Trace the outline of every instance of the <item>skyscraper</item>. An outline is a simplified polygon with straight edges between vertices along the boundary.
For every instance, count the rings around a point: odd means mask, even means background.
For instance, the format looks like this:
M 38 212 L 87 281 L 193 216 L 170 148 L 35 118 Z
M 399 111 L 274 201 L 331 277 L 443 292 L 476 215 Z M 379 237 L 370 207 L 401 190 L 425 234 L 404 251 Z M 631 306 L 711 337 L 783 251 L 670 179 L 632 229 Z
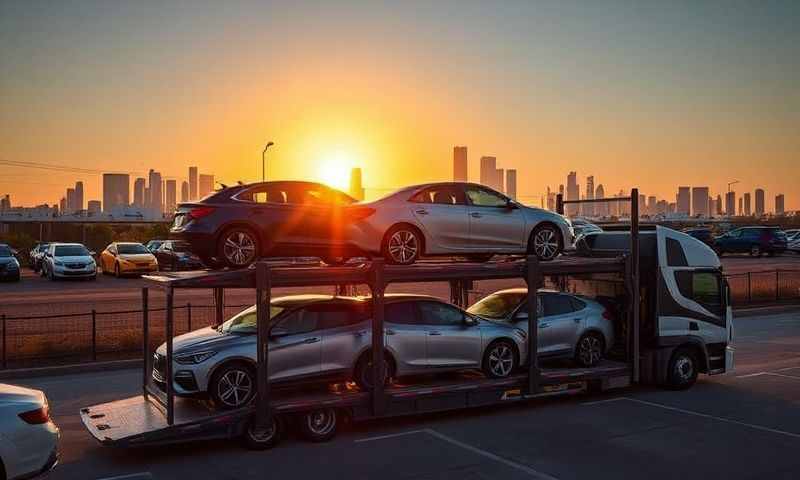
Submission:
M 677 213 L 680 214 L 691 215 L 690 187 L 686 186 L 679 186 L 678 189 L 678 193 L 676 197 L 676 205 Z
M 194 201 L 198 199 L 198 169 L 195 165 L 195 167 L 189 167 L 189 200 Z
M 709 191 L 708 187 L 692 187 L 692 194 L 691 202 L 692 210 L 692 215 L 695 216 L 706 217 L 710 216 L 709 199 Z
M 743 215 L 743 198 L 741 197 L 739 197 L 738 202 L 738 215 L 741 216 Z
M 723 201 L 722 197 L 719 193 L 718 195 L 715 204 L 715 208 L 714 210 L 716 215 L 722 215 L 723 213 Z
M 62 216 L 66 211 L 66 199 L 67 198 L 63 197 L 60 199 L 59 206 L 59 212 Z
M 68 188 L 66 191 L 66 213 L 73 213 L 76 211 L 75 204 L 75 188 Z
M 775 198 L 775 215 L 781 216 L 785 214 L 784 198 L 784 194 L 778 194 Z
M 568 175 L 567 179 L 566 192 L 566 196 L 565 200 L 579 200 L 580 194 L 579 186 L 577 182 L 577 175 L 575 171 L 571 171 Z M 571 204 L 566 206 L 565 213 L 569 216 L 574 216 L 578 213 L 577 205 Z
M 608 203 L 599 203 L 595 205 L 594 214 L 598 216 L 607 216 L 609 213 Z M 603 185 L 599 184 L 595 190 L 594 199 L 600 200 L 605 198 L 604 189 Z
M 10 194 L 5 194 L 1 199 L 0 197 L 0 211 L 10 210 L 11 206 Z
M 763 216 L 765 212 L 765 193 L 763 189 L 755 189 L 755 212 L 756 216 Z
M 97 200 L 89 200 L 87 206 L 87 210 L 89 214 L 94 215 L 101 213 L 101 201 Z
M 105 212 L 112 212 L 115 207 L 125 207 L 129 205 L 130 197 L 129 174 L 116 174 L 108 173 L 103 175 L 103 195 L 102 206 Z
M 496 166 L 496 158 L 492 156 L 483 156 L 480 160 L 480 183 L 487 186 L 494 188 L 495 182 L 495 178 L 497 169 Z
M 149 197 L 147 200 L 147 207 L 152 210 L 160 214 L 164 212 L 163 203 L 162 178 L 160 173 L 150 169 L 148 177 L 149 179 L 148 187 L 149 191 Z
M 652 195 L 648 197 L 647 203 L 647 207 L 646 211 L 648 215 L 655 215 L 657 212 L 657 197 Z
M 728 216 L 736 216 L 736 197 L 734 191 L 730 191 L 726 193 L 725 200 L 725 214 Z
M 177 205 L 177 181 L 173 179 L 165 181 L 165 213 L 171 214 L 175 212 Z
M 362 185 L 362 173 L 361 168 L 356 167 L 351 169 L 350 176 L 349 188 L 349 192 L 350 196 L 360 201 L 364 200 L 364 189 Z
M 497 169 L 495 173 L 495 185 L 492 187 L 501 192 L 505 192 L 505 186 L 504 188 L 505 180 L 505 174 L 504 169 Z
M 145 193 L 146 189 L 146 180 L 140 177 L 135 179 L 134 184 L 133 207 L 143 208 L 146 203 L 145 199 L 146 199 Z
M 82 181 L 78 181 L 75 185 L 74 203 L 73 208 L 76 212 L 84 209 L 84 187 Z
M 187 181 L 183 181 L 181 185 L 181 202 L 188 202 L 189 200 L 189 184 Z
M 453 152 L 453 180 L 457 182 L 464 182 L 468 181 L 467 146 L 455 146 Z
M 744 199 L 744 215 L 746 216 L 750 216 L 752 212 L 751 211 L 751 195 L 749 192 L 745 192 L 743 197 Z
M 512 199 L 516 199 L 517 195 L 517 173 L 516 169 L 507 169 L 506 172 L 506 187 L 505 191 L 506 195 Z
M 204 197 L 213 191 L 214 187 L 214 176 L 207 174 L 199 174 L 198 193 L 198 199 Z M 190 196 L 191 194 L 191 182 L 190 184 Z

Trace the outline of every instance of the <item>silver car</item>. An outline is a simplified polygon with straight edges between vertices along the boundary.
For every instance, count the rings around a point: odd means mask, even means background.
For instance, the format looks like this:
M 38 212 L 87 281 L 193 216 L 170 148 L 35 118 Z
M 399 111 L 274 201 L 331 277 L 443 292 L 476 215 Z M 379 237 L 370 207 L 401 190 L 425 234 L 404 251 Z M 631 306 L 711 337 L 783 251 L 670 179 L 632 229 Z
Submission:
M 572 248 L 574 233 L 570 222 L 566 217 L 542 209 L 524 206 L 500 193 L 485 186 L 471 183 L 447 182 L 418 185 L 404 188 L 377 201 L 357 204 L 360 219 L 349 223 L 347 231 L 347 241 L 362 251 L 380 253 L 387 261 L 397 264 L 411 264 L 426 255 L 450 255 L 465 256 L 475 261 L 485 261 L 495 254 L 515 254 L 534 253 L 542 260 L 553 259 L 566 248 Z
M 574 358 L 579 365 L 587 367 L 596 365 L 608 352 L 614 344 L 614 329 L 613 316 L 609 310 L 598 302 L 585 297 L 547 290 L 540 290 L 537 295 L 538 339 L 538 352 L 540 358 Z M 483 298 L 467 309 L 469 313 L 487 319 L 504 322 L 528 332 L 527 289 L 517 288 L 500 291 Z
M 467 369 L 480 369 L 491 378 L 507 378 L 524 360 L 526 332 L 508 324 L 478 318 L 433 297 L 413 295 L 387 295 L 385 308 L 386 382 L 390 378 L 418 374 Z M 269 375 L 270 382 L 353 380 L 363 389 L 372 386 L 370 299 L 363 298 L 299 295 L 273 299 L 270 310 Z M 236 408 L 249 402 L 253 397 L 256 385 L 256 310 L 253 306 L 233 317 L 218 328 L 205 328 L 174 338 L 173 382 L 175 394 L 184 396 L 207 395 L 219 408 Z M 152 377 L 163 389 L 166 346 L 162 344 L 155 353 Z

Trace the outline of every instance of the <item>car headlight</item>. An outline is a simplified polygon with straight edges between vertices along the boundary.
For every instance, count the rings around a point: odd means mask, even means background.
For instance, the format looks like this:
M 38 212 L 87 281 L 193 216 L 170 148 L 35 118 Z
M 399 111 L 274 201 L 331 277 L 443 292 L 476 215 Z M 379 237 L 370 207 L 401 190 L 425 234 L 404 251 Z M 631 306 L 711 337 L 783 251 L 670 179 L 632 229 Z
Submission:
M 199 352 L 177 355 L 175 357 L 175 361 L 180 364 L 186 365 L 199 364 L 215 355 L 218 352 L 212 351 L 203 351 Z

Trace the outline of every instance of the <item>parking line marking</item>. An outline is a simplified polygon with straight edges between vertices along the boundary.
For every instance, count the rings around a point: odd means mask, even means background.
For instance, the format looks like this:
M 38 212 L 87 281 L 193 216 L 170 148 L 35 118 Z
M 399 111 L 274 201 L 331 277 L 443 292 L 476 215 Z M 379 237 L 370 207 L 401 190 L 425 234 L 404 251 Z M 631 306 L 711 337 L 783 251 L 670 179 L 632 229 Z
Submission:
M 767 372 L 766 374 L 770 376 L 775 376 L 785 378 L 789 378 L 793 379 L 800 380 L 800 377 L 792 375 L 787 375 L 779 373 L 773 372 Z
M 715 420 L 746 427 L 757 430 L 788 436 L 794 438 L 800 439 L 800 434 L 785 431 L 748 423 L 730 419 L 679 408 L 629 397 L 622 397 L 630 401 L 681 413 Z
M 780 372 L 797 369 L 800 369 L 800 366 L 791 366 L 793 367 L 788 367 L 782 368 L 775 370 L 776 372 Z
M 354 443 L 360 443 L 381 440 L 399 437 L 409 435 L 423 433 L 427 433 L 427 430 L 412 430 L 410 431 L 400 432 L 392 434 L 389 434 L 378 436 L 369 437 L 355 440 Z
M 747 378 L 761 376 L 768 374 L 766 373 L 768 372 L 760 372 L 748 374 L 735 376 L 737 377 L 734 378 Z
M 98 480 L 153 480 L 154 478 L 151 473 L 152 472 L 146 471 L 148 472 L 143 472 L 118 476 L 110 477 L 104 477 Z
M 615 397 L 615 398 L 593 401 L 585 402 L 581 403 L 581 405 L 586 406 L 595 405 L 614 402 L 618 401 L 627 400 L 627 398 L 625 397 Z
M 507 459 L 487 451 L 465 443 L 431 429 L 426 429 L 425 432 L 441 440 L 462 448 L 476 454 L 495 461 L 525 473 L 534 478 L 545 480 L 557 480 L 556 477 L 540 472 L 527 466 Z

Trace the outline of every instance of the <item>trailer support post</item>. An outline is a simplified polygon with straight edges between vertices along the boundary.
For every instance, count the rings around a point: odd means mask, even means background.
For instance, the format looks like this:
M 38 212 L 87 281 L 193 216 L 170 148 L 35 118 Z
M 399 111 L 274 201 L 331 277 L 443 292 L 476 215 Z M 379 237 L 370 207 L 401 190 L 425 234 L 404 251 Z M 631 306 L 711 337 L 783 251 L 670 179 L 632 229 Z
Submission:
M 632 188 L 631 193 L 631 232 L 630 236 L 631 242 L 630 248 L 632 265 L 631 277 L 632 287 L 631 303 L 632 309 L 632 340 L 633 382 L 637 384 L 640 380 L 640 289 L 639 266 L 640 262 L 639 247 L 639 193 L 638 188 Z
M 556 212 L 561 215 L 564 215 L 564 201 L 563 194 L 559 193 L 556 197 Z
M 259 429 L 267 428 L 271 421 L 271 412 L 269 406 L 269 394 L 268 365 L 269 349 L 268 345 L 269 337 L 269 326 L 271 299 L 271 286 L 269 266 L 266 262 L 259 261 L 256 265 L 256 302 L 257 324 L 257 386 L 256 409 L 256 425 Z
M 383 258 L 373 259 L 370 286 L 372 293 L 373 312 L 372 333 L 372 389 L 372 405 L 373 415 L 381 415 L 385 410 L 385 395 L 383 379 L 386 375 L 384 361 L 384 294 L 385 290 L 384 269 L 384 262 Z
M 539 388 L 539 381 L 540 373 L 538 365 L 538 297 L 537 292 L 541 282 L 538 259 L 535 255 L 528 255 L 526 261 L 527 304 L 528 312 L 528 328 L 527 347 L 528 369 L 528 394 L 532 395 L 536 394 Z
M 174 318 L 173 305 L 174 293 L 173 288 L 170 284 L 166 291 L 166 343 L 165 382 L 166 397 L 167 423 L 170 426 L 174 424 L 174 402 L 173 369 L 173 348 Z
M 215 309 L 215 322 L 214 326 L 216 327 L 220 325 L 224 322 L 224 306 L 225 302 L 224 289 L 216 286 L 213 290 Z
M 147 386 L 149 382 L 149 366 L 150 362 L 149 347 L 149 297 L 148 299 L 149 290 L 146 286 L 141 289 L 142 297 L 142 343 L 143 369 L 142 386 L 144 399 L 147 400 L 148 392 Z

